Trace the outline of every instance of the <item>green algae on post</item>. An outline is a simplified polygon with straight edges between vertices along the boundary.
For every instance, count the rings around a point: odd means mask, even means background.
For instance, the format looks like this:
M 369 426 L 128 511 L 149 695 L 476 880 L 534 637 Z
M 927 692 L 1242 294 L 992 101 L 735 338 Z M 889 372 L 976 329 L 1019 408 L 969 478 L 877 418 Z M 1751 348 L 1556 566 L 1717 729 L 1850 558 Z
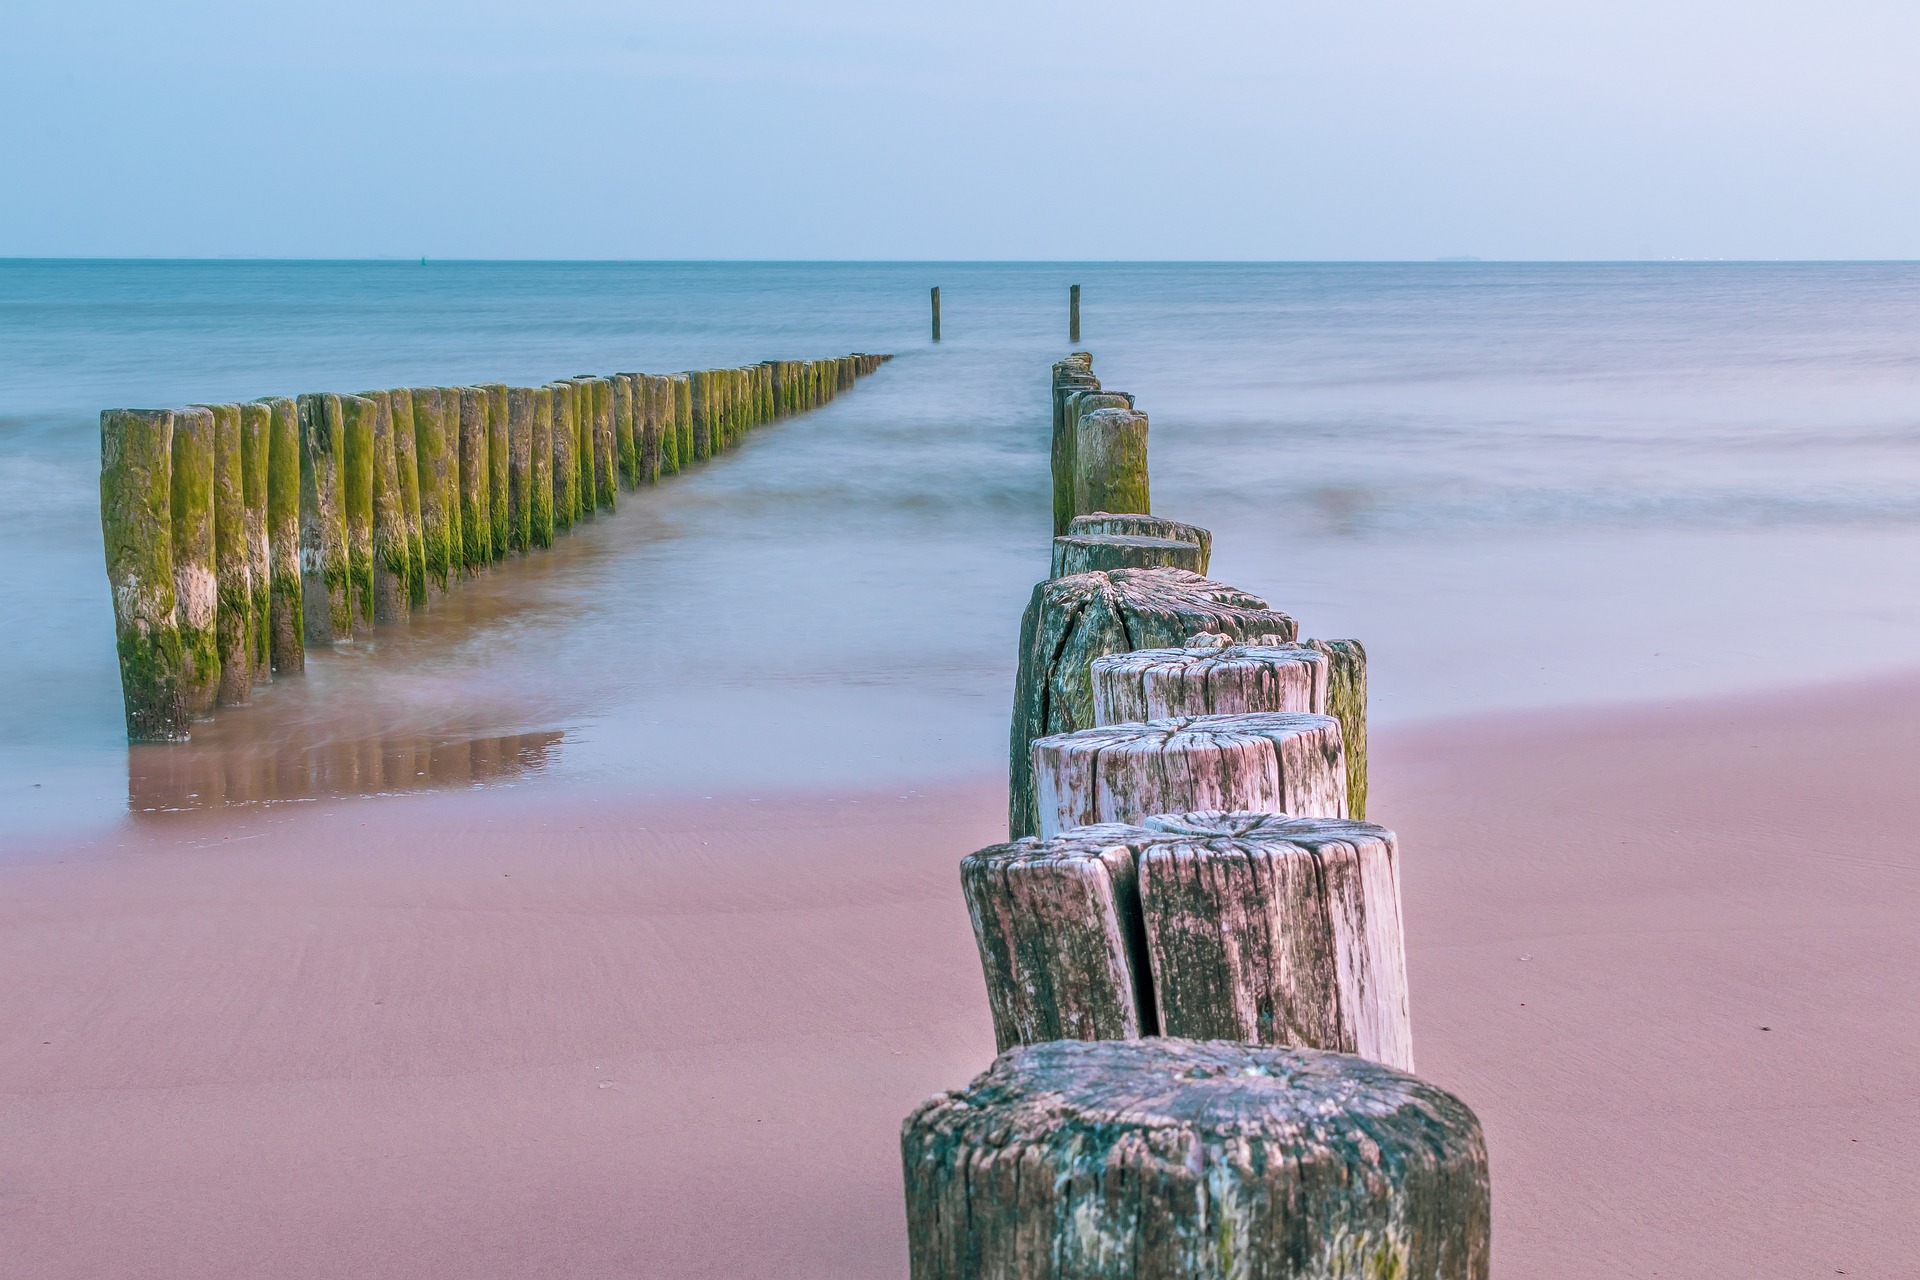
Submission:
M 448 589 L 453 563 L 453 538 L 447 501 L 449 448 L 446 430 L 448 422 L 443 390 L 432 387 L 410 388 L 409 397 L 412 406 L 424 573 L 425 583 L 440 592 Z
M 306 643 L 313 645 L 350 639 L 352 629 L 351 596 L 343 486 L 344 431 L 340 398 L 328 392 L 298 397 L 301 439 L 300 547 Z
M 660 380 L 656 375 L 641 374 L 636 377 L 636 433 L 637 477 L 640 482 L 648 484 L 658 483 L 662 464 L 662 414 Z
M 710 453 L 711 440 L 708 422 L 711 405 L 711 393 L 710 376 L 706 371 L 695 370 L 687 373 L 693 428 L 691 457 L 696 460 L 706 459 Z
M 489 485 L 488 508 L 490 519 L 489 547 L 491 560 L 498 562 L 505 557 L 509 540 L 509 497 L 510 469 L 508 420 L 509 414 L 509 390 L 506 384 L 487 384 L 489 423 Z
M 532 390 L 529 444 L 528 546 L 545 548 L 552 546 L 555 523 L 554 434 L 553 425 L 558 395 L 551 386 Z
M 669 375 L 652 375 L 650 379 L 650 402 L 656 417 L 654 429 L 657 437 L 657 451 L 658 469 L 654 477 L 676 474 L 680 468 L 680 431 L 676 408 L 676 394 L 674 382 Z
M 691 374 L 684 373 L 671 376 L 673 391 L 674 417 L 679 437 L 678 466 L 683 472 L 695 458 L 694 447 L 695 430 L 692 409 Z
M 1147 453 L 1148 419 L 1144 411 L 1104 408 L 1079 413 L 1074 432 L 1074 515 L 1098 511 L 1147 514 L 1151 511 Z
M 490 472 L 490 396 L 483 387 L 464 387 L 459 389 L 459 450 L 460 518 L 462 538 L 461 563 L 470 573 L 491 562 Z
M 411 553 L 395 441 L 393 398 L 385 391 L 370 393 L 365 397 L 373 405 L 371 453 L 372 470 L 371 521 L 372 591 L 373 616 L 376 622 L 404 622 L 410 614 Z
M 613 403 L 613 428 L 618 482 L 621 487 L 630 489 L 636 486 L 640 470 L 636 424 L 636 374 L 616 373 L 611 380 Z
M 347 529 L 348 562 L 352 612 L 352 631 L 370 632 L 375 620 L 373 520 L 375 423 L 380 411 L 379 403 L 364 395 L 343 395 L 339 397 L 344 427 L 343 462 L 343 503 Z
M 593 406 L 592 435 L 594 466 L 594 500 L 596 508 L 613 512 L 617 506 L 618 472 L 619 462 L 614 422 L 613 381 L 603 377 L 591 377 L 584 380 L 589 387 Z
M 443 499 L 447 522 L 448 537 L 449 585 L 460 577 L 465 564 L 465 543 L 462 504 L 461 473 L 461 389 L 456 387 L 440 388 L 444 433 L 443 440 L 446 451 L 443 475 L 446 487 Z
M 176 585 L 173 565 L 171 504 L 173 412 L 167 410 L 105 410 L 101 415 L 101 512 L 106 563 L 116 623 L 116 643 L 128 737 L 133 741 L 186 741 L 191 719 L 182 697 L 183 656 L 177 621 Z
M 415 417 L 411 391 L 403 388 L 388 391 L 390 422 L 397 482 L 407 542 L 407 597 L 409 610 L 425 606 L 427 585 L 421 512 Z
M 567 531 L 574 522 L 578 499 L 577 442 L 575 415 L 576 388 L 570 382 L 558 381 L 550 384 L 552 400 L 551 426 L 552 492 L 552 526 L 555 531 Z
M 271 680 L 271 557 L 267 531 L 267 495 L 271 409 L 263 403 L 255 402 L 239 405 L 246 543 L 248 550 L 250 599 L 249 632 L 253 682 L 258 683 Z
M 202 406 L 175 410 L 173 415 L 170 516 L 176 624 L 181 648 L 179 688 L 185 713 L 192 717 L 211 710 L 219 691 L 220 661 L 217 631 L 218 587 L 215 552 L 214 478 L 216 426 L 213 413 Z
M 267 452 L 267 539 L 270 564 L 270 652 L 272 669 L 281 675 L 304 671 L 305 644 L 300 549 L 301 437 L 297 405 L 291 398 L 277 397 L 260 401 L 270 412 Z
M 239 405 L 235 404 L 201 405 L 213 415 L 213 522 L 216 593 L 215 628 L 220 654 L 220 681 L 216 701 L 222 705 L 243 705 L 251 695 L 253 669 L 251 556 L 246 537 L 246 516 Z
M 531 546 L 530 468 L 532 448 L 535 390 L 526 386 L 509 389 L 507 423 L 508 456 L 507 543 L 509 550 L 524 552 Z

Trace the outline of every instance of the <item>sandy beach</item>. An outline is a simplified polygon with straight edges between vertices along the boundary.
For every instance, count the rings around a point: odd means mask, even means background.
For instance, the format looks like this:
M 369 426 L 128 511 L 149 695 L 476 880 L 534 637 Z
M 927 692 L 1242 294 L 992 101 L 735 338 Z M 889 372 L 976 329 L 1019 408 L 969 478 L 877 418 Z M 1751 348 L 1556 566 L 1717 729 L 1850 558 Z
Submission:
M 758 794 L 619 805 L 561 784 L 220 812 L 145 822 L 92 845 L 11 851 L 0 876 L 0 1273 L 24 1277 L 902 1276 L 896 1125 L 913 1103 L 985 1066 L 993 1043 L 954 864 L 1003 829 L 1003 785 L 985 781 L 887 793 Z M 1909 834 L 1920 815 L 1920 677 L 1759 698 L 1448 723 L 1376 735 L 1375 817 L 1400 831 L 1419 1070 L 1465 1097 L 1484 1118 L 1493 1158 L 1496 1274 L 1504 1277 L 1896 1275 L 1920 1249 L 1905 1170 L 1920 1139 L 1920 853 Z

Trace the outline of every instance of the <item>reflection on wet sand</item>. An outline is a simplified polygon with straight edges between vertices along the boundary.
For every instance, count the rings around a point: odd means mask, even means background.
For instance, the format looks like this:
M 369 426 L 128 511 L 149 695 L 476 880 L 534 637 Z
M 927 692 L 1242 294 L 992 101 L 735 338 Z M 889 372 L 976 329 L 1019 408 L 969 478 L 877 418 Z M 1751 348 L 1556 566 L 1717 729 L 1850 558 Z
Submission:
M 482 737 L 453 734 L 370 735 L 322 742 L 151 744 L 128 749 L 128 807 L 137 815 L 219 807 L 393 793 L 503 781 L 544 771 L 564 733 L 559 729 Z

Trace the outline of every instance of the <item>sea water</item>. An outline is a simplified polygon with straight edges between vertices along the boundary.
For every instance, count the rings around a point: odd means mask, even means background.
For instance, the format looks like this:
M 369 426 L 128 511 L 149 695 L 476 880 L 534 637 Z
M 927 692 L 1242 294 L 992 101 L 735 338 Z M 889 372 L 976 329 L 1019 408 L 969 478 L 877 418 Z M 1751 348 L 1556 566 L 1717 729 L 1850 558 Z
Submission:
M 1068 351 L 1066 287 L 1083 285 L 1084 340 L 1106 387 L 1133 392 L 1149 417 L 1155 511 L 1215 529 L 1214 574 L 1295 615 L 1307 636 L 1363 638 L 1369 648 L 1375 723 L 1749 691 L 1861 676 L 1913 663 L 1920 645 L 1920 266 L 1902 264 L 1266 265 L 11 262 L 0 266 L 0 805 L 13 833 L 78 829 L 176 809 L 448 786 L 576 786 L 594 794 L 742 794 L 769 788 L 895 786 L 1004 770 L 1018 615 L 1049 559 L 1048 365 Z M 409 385 L 532 384 L 583 372 L 669 371 L 859 351 L 894 352 L 896 359 L 825 408 L 752 431 L 739 450 L 636 493 L 542 552 L 486 569 L 404 625 L 310 656 L 307 674 L 260 686 L 248 707 L 219 710 L 185 746 L 126 746 L 98 519 L 98 410 Z M 927 287 L 942 286 L 944 342 L 929 342 Z

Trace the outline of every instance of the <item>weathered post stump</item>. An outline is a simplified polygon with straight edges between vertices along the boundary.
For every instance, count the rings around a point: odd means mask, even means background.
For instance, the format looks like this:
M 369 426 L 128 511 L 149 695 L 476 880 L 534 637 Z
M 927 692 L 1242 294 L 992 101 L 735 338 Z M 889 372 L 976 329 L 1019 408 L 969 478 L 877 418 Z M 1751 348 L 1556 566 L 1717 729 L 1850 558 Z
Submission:
M 1201 565 L 1196 571 L 1205 575 L 1210 564 L 1212 533 L 1201 527 L 1147 514 L 1095 511 L 1071 517 L 1067 533 L 1074 535 L 1122 535 L 1160 538 L 1193 543 L 1200 547 Z
M 1053 486 L 1054 535 L 1066 535 L 1074 513 L 1074 432 L 1068 413 L 1068 403 L 1071 396 L 1080 391 L 1098 391 L 1101 383 L 1091 372 L 1091 355 L 1078 351 L 1052 366 L 1052 403 L 1051 472 Z
M 534 388 L 532 404 L 531 435 L 528 470 L 529 480 L 529 546 L 544 548 L 552 546 L 555 523 L 554 413 L 558 397 L 553 387 Z
M 1094 727 L 1095 721 L 1090 665 L 1095 657 L 1142 648 L 1166 648 L 1180 645 L 1190 636 L 1209 631 L 1239 638 L 1270 635 L 1291 641 L 1297 632 L 1294 621 L 1253 595 L 1178 569 L 1143 569 L 1079 574 L 1038 583 L 1022 621 L 1019 662 L 1010 745 L 1010 829 L 1013 837 L 1035 834 L 1037 828 L 1032 779 L 1031 745 L 1036 738 Z
M 182 696 L 183 659 L 178 624 L 172 548 L 171 494 L 174 414 L 169 410 L 108 410 L 101 414 L 101 510 L 106 563 L 115 616 L 118 655 L 128 736 L 132 741 L 179 741 L 189 738 L 191 717 Z
M 931 340 L 936 343 L 941 342 L 941 323 L 940 290 L 938 286 L 933 286 L 930 293 L 931 307 Z
M 409 399 L 412 406 L 424 569 L 427 584 L 436 591 L 446 591 L 457 559 L 456 542 L 448 496 L 457 475 L 457 463 L 452 477 L 448 466 L 455 456 L 448 435 L 450 417 L 443 389 L 431 387 L 410 388 Z
M 1266 712 L 1328 714 L 1327 697 L 1329 663 L 1326 655 L 1308 645 L 1234 645 L 1143 650 L 1097 658 L 1091 665 L 1096 725 L 1116 725 L 1176 717 Z
M 303 455 L 298 405 L 291 398 L 272 398 L 262 402 L 270 409 L 267 485 L 267 525 L 270 562 L 270 646 L 272 667 L 276 673 L 289 674 L 304 671 L 306 625 L 303 614 L 300 493 Z
M 170 500 L 172 567 L 175 581 L 176 625 L 183 654 L 179 687 L 186 714 L 196 717 L 212 709 L 218 694 L 221 668 L 217 630 L 218 596 L 214 506 L 216 427 L 213 413 L 202 406 L 174 410 L 173 419 Z
M 306 643 L 323 645 L 351 638 L 352 616 L 345 499 L 343 410 L 340 397 L 330 393 L 302 395 L 298 400 L 301 434 L 300 546 Z
M 1055 578 L 1085 572 L 1162 567 L 1175 568 L 1200 573 L 1200 549 L 1197 544 L 1169 539 L 1128 535 L 1070 534 L 1054 539 L 1051 576 Z
M 243 454 L 239 406 L 232 403 L 200 406 L 212 413 L 214 462 L 213 493 L 214 552 L 217 584 L 216 633 L 220 656 L 220 679 L 216 701 L 221 705 L 243 705 L 251 694 L 253 673 L 251 552 L 247 544 Z
M 691 374 L 678 374 L 670 376 L 673 398 L 673 413 L 679 437 L 678 464 L 680 470 L 686 470 L 695 457 L 694 447 L 695 427 L 692 411 Z
M 1200 716 L 1096 727 L 1034 740 L 1037 833 L 1044 836 L 1091 823 L 1136 822 L 1149 815 L 1205 810 L 1248 810 L 1304 817 L 1346 818 L 1346 773 L 1338 721 L 1325 715 L 1254 713 L 1228 716 Z
M 613 426 L 618 479 L 621 487 L 630 489 L 636 486 L 640 470 L 636 428 L 636 390 L 637 375 L 619 372 L 611 379 Z
M 509 469 L 507 512 L 508 516 L 508 545 L 511 550 L 525 553 L 532 545 L 531 481 L 530 470 L 532 461 L 535 390 L 527 387 L 510 388 L 508 403 L 508 447 Z
M 370 631 L 375 621 L 374 585 L 373 504 L 376 471 L 374 440 L 379 404 L 365 395 L 342 395 L 340 399 L 345 427 L 343 473 L 353 630 L 360 632 Z
M 1341 721 L 1347 761 L 1349 805 L 1351 816 L 1364 819 L 1367 811 L 1368 780 L 1367 733 L 1367 657 L 1362 643 L 1358 639 L 1308 640 L 1303 642 L 1326 655 L 1330 663 L 1326 711 Z
M 427 590 L 414 413 L 410 389 L 399 388 L 387 392 L 397 488 L 406 544 L 407 573 L 406 589 L 409 612 L 425 605 Z
M 578 514 L 579 486 L 576 411 L 576 388 L 568 382 L 558 381 L 549 385 L 552 394 L 551 439 L 553 528 L 556 532 L 570 529 Z
M 487 384 L 489 445 L 488 450 L 489 491 L 488 508 L 491 524 L 488 542 L 491 558 L 495 562 L 503 560 L 508 550 L 512 531 L 510 509 L 511 462 L 509 416 L 510 390 L 506 384 Z
M 1102 408 L 1078 413 L 1074 431 L 1074 514 L 1102 511 L 1146 514 L 1151 511 L 1148 465 L 1148 419 L 1145 413 L 1132 409 Z
M 390 392 L 368 392 L 365 397 L 374 407 L 371 449 L 372 477 L 371 530 L 372 548 L 372 609 L 375 622 L 405 622 L 411 611 L 412 546 L 409 538 L 394 429 L 394 403 Z
M 491 562 L 490 395 L 484 387 L 468 386 L 459 389 L 459 449 L 460 523 L 463 542 L 460 564 L 471 573 Z
M 238 405 L 245 512 L 245 533 L 249 571 L 249 641 L 252 663 L 252 680 L 257 683 L 271 680 L 271 556 L 267 530 L 267 492 L 272 410 L 264 403 L 254 402 Z
M 1485 1280 L 1489 1271 L 1490 1195 L 1484 1136 L 1475 1114 L 1459 1098 L 1411 1076 L 1357 1057 L 1321 1051 L 1173 1039 L 1057 1042 L 1012 1049 L 964 1090 L 937 1095 L 904 1121 L 901 1142 L 913 1280 L 1215 1280 Z

